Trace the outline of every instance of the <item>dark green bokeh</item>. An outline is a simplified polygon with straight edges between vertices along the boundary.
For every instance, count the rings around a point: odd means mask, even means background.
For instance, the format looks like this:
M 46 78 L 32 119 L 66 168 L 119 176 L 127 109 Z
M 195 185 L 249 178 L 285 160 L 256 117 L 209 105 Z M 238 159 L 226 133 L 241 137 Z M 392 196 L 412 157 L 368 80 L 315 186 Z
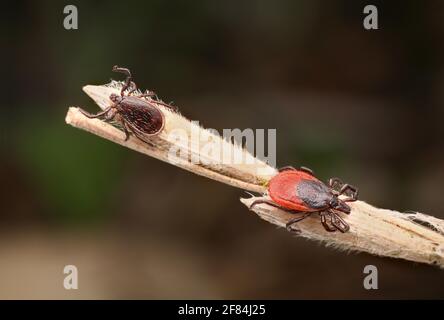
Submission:
M 244 193 L 141 155 L 66 125 L 64 119 L 68 106 L 81 106 L 95 113 L 97 107 L 80 89 L 87 84 L 102 84 L 122 77 L 111 72 L 113 64 L 130 67 L 140 88 L 154 90 L 166 101 L 175 101 L 183 114 L 209 128 L 277 128 L 277 165 L 310 166 L 323 180 L 335 175 L 359 186 L 361 198 L 378 206 L 397 209 L 414 209 L 443 218 L 442 182 L 444 178 L 443 105 L 442 85 L 444 81 L 442 3 L 438 1 L 371 2 L 379 7 L 380 30 L 367 32 L 362 26 L 364 1 L 160 1 L 72 1 L 79 9 L 79 30 L 63 29 L 63 3 L 50 1 L 10 3 L 2 10 L 6 13 L 0 28 L 4 50 L 1 112 L 2 142 L 0 166 L 2 179 L 0 267 L 1 297 L 134 298 L 444 298 L 442 271 L 431 268 L 367 255 L 348 255 L 294 238 L 253 216 L 238 200 Z M 78 264 L 84 275 L 83 290 L 70 294 L 59 288 L 60 271 L 66 263 Z M 381 289 L 376 293 L 362 289 L 362 269 L 367 263 L 379 266 Z M 17 275 L 30 277 L 18 282 Z
M 47 212 L 55 220 L 75 222 L 92 222 L 112 212 L 109 200 L 113 195 L 117 186 L 122 179 L 122 160 L 123 150 L 117 146 L 94 137 L 89 137 L 83 133 L 72 130 L 57 118 L 45 117 L 35 112 L 34 116 L 22 123 L 20 127 L 20 135 L 17 141 L 20 162 L 26 169 L 29 182 L 36 191 L 36 195 L 45 204 L 51 204 Z

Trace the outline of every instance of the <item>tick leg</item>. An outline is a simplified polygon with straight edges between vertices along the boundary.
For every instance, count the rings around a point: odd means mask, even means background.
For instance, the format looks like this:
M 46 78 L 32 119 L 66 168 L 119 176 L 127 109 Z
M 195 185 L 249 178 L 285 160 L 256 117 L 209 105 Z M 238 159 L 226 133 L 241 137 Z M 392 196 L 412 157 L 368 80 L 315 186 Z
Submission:
M 279 167 L 278 172 L 288 171 L 291 170 L 297 170 L 292 166 L 285 166 L 280 168 Z
M 313 176 L 314 176 L 314 174 L 313 170 L 312 170 L 309 168 L 302 166 L 301 166 L 299 170 L 307 173 Z
M 137 138 L 151 147 L 155 147 L 155 145 L 151 142 L 146 140 L 139 134 L 134 131 L 132 131 L 133 133 Z
M 333 226 L 337 228 L 340 232 L 344 233 L 348 231 L 349 231 L 350 227 L 339 215 L 333 212 L 330 213 L 331 218 L 331 222 Z
M 125 140 L 124 140 L 125 142 L 129 140 L 130 136 L 130 133 L 128 129 L 125 121 L 122 121 L 122 125 L 125 133 Z
M 150 146 L 153 147 L 155 146 L 152 142 L 145 139 L 132 125 L 127 122 L 125 122 L 125 125 L 130 132 L 140 140 Z
M 148 92 L 150 91 L 146 92 L 142 94 L 141 94 L 137 97 L 143 98 L 147 97 L 151 98 L 155 98 L 156 100 L 158 99 L 156 93 L 152 92 Z
M 253 207 L 259 204 L 266 204 L 274 207 L 292 214 L 299 213 L 301 213 L 301 211 L 298 211 L 285 208 L 277 204 L 270 200 L 260 199 L 258 200 L 253 201 L 249 208 L 251 211 Z
M 138 95 L 139 98 L 143 98 L 147 97 L 152 98 L 156 98 L 151 100 L 150 102 L 164 106 L 170 109 L 175 112 L 178 112 L 178 108 L 177 106 L 173 106 L 162 101 L 158 99 L 157 94 L 153 92 L 149 92 L 142 94 Z
M 341 187 L 342 189 L 343 184 L 342 180 L 338 178 L 334 177 L 329 179 L 328 184 L 330 187 L 336 191 L 340 191 Z
M 266 204 L 274 207 L 280 209 L 287 211 L 289 210 L 284 208 L 283 208 L 279 205 L 275 203 L 270 200 L 258 199 L 260 200 L 255 200 L 249 207 L 249 208 L 251 211 L 253 207 L 259 204 Z
M 320 212 L 321 222 L 324 227 L 325 230 L 329 232 L 335 232 L 337 229 L 334 225 L 330 226 L 327 221 L 327 215 L 330 219 L 330 223 L 331 222 L 331 218 L 329 214 L 326 212 Z
M 105 115 L 105 119 L 106 121 L 110 121 L 113 120 L 117 113 L 117 110 L 115 108 L 111 108 Z
M 301 231 L 298 229 L 293 229 L 292 226 L 293 225 L 311 215 L 311 212 L 304 212 L 293 210 L 287 209 L 269 200 L 261 199 L 257 200 L 256 200 L 250 205 L 249 209 L 252 210 L 253 207 L 259 204 L 266 204 L 274 207 L 292 214 L 297 214 L 295 213 L 304 214 L 300 217 L 294 218 L 290 220 L 286 223 L 286 227 L 287 231 L 295 233 L 299 233 Z
M 146 90 L 145 92 L 139 95 L 139 97 L 148 97 L 152 98 L 156 101 L 161 101 L 155 92 L 153 91 Z
M 341 187 L 340 194 L 344 194 L 349 197 L 348 199 L 344 199 L 344 201 L 349 202 L 356 201 L 358 198 L 358 190 L 357 188 L 353 186 L 348 184 L 345 184 Z
M 301 231 L 298 229 L 293 229 L 292 226 L 293 225 L 303 220 L 312 214 L 310 213 L 312 212 L 305 212 L 307 213 L 303 213 L 302 217 L 294 218 L 290 220 L 286 223 L 286 227 L 287 231 L 292 232 L 300 233 L 299 232 Z
M 169 104 L 165 103 L 162 101 L 157 100 L 155 101 L 154 102 L 154 103 L 159 104 L 168 108 L 175 112 L 179 112 L 177 111 L 179 110 L 177 106 L 173 106 Z
M 96 114 L 92 114 L 80 108 L 79 109 L 82 114 L 89 118 L 97 118 L 101 117 L 105 115 L 110 111 L 111 107 L 112 106 L 108 107 L 104 110 Z
M 130 95 L 137 90 L 137 85 L 132 81 L 130 81 L 130 83 L 128 87 L 128 88 L 132 88 L 128 91 L 128 95 Z
M 130 70 L 126 68 L 122 68 L 115 65 L 114 67 L 113 65 L 112 71 L 122 73 L 127 76 L 126 77 L 124 85 L 122 87 L 121 92 L 121 96 L 124 96 L 124 91 L 130 87 L 132 81 L 132 76 Z
M 298 169 L 297 169 L 292 166 L 285 166 L 278 169 L 278 172 L 281 172 L 291 170 L 297 170 L 305 172 L 313 176 L 314 174 L 314 172 L 310 169 L 306 167 L 302 166 Z

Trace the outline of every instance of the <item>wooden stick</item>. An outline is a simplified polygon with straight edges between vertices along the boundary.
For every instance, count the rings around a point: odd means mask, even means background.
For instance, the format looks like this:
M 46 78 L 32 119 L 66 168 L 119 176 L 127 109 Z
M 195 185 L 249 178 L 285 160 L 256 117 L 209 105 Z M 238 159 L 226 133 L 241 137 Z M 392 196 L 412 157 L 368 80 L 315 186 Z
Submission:
M 352 209 L 350 215 L 342 215 L 343 219 L 350 225 L 350 230 L 346 233 L 335 232 L 331 233 L 325 231 L 321 224 L 318 215 L 314 214 L 297 224 L 300 231 L 299 235 L 308 239 L 322 241 L 325 245 L 346 251 L 361 251 L 376 255 L 403 259 L 435 265 L 444 268 L 444 221 L 418 213 L 405 214 L 395 211 L 376 208 L 362 201 L 358 201 L 354 203 L 348 203 Z M 254 206 L 254 210 L 262 219 L 282 227 L 294 216 L 286 212 L 267 205 Z M 249 207 L 256 197 L 240 200 Z M 417 222 L 427 223 L 428 227 L 423 226 Z
M 197 124 L 159 104 L 159 108 L 165 113 L 166 126 L 160 135 L 152 139 L 153 147 L 133 137 L 124 142 L 125 134 L 113 125 L 100 120 L 87 118 L 76 107 L 70 107 L 66 117 L 66 123 L 87 131 L 131 149 L 172 164 L 205 177 L 242 189 L 266 195 L 266 186 L 269 179 L 277 173 L 276 169 L 257 159 L 241 147 L 225 140 L 215 133 L 204 129 Z M 435 265 L 444 268 L 444 221 L 421 213 L 412 213 L 406 214 L 395 211 L 376 208 L 362 201 L 358 201 L 350 204 L 352 211 L 350 215 L 341 215 L 350 226 L 350 231 L 344 234 L 339 232 L 330 233 L 325 231 L 320 222 L 319 217 L 315 214 L 297 224 L 299 231 L 298 236 L 322 242 L 327 246 L 346 251 L 360 251 L 382 256 L 398 258 Z M 109 94 L 119 93 L 121 82 L 114 82 L 104 86 L 85 86 L 84 91 L 103 109 L 110 105 Z M 282 228 L 293 216 L 286 212 L 261 203 L 253 208 L 254 212 L 263 219 Z M 242 163 L 233 163 L 222 161 L 220 155 L 230 153 L 243 159 Z M 241 198 L 242 203 L 249 207 L 253 201 L 260 197 Z M 214 144 L 213 153 L 204 152 L 209 141 Z

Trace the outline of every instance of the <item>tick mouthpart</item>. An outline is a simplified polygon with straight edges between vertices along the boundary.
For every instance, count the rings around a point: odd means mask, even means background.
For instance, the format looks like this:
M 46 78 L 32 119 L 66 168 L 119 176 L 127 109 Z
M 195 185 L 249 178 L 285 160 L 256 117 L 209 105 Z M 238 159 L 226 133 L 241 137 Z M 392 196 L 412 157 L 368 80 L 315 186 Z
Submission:
M 335 199 L 337 200 L 330 204 L 332 209 L 334 209 L 342 212 L 348 214 L 350 214 L 351 210 L 350 205 L 349 207 L 346 203 L 339 199 Z
M 113 93 L 112 93 L 109 98 L 110 98 L 111 101 L 115 103 L 119 103 L 121 99 L 121 97 L 120 96 Z

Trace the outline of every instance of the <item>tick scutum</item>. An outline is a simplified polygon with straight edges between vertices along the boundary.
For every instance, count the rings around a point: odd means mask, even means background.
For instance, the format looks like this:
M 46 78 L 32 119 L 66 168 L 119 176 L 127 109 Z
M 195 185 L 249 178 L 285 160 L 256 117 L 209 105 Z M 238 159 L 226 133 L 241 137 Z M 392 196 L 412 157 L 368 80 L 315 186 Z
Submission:
M 328 207 L 329 202 L 332 197 L 330 190 L 326 185 L 319 181 L 315 180 L 310 180 L 302 179 L 296 186 L 296 192 L 298 196 L 307 206 L 309 208 L 320 210 Z

